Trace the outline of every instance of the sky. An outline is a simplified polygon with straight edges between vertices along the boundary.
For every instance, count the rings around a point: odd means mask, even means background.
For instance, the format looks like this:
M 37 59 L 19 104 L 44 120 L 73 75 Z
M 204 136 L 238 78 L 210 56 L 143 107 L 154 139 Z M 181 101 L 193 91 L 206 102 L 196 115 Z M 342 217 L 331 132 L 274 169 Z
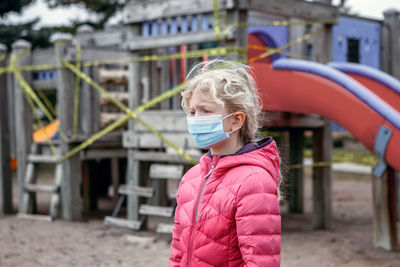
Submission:
M 25 22 L 37 17 L 41 18 L 40 22 L 36 27 L 46 26 L 63 25 L 68 24 L 70 20 L 86 18 L 95 18 L 96 14 L 90 14 L 81 6 L 73 6 L 66 8 L 48 9 L 43 0 L 36 0 L 36 2 L 23 10 L 22 15 L 14 13 L 10 14 L 4 21 L 8 23 Z M 352 8 L 351 10 L 359 15 L 375 19 L 383 19 L 383 12 L 390 8 L 397 8 L 400 12 L 400 0 L 347 0 L 346 5 Z M 120 12 L 110 20 L 110 24 L 114 24 L 122 20 L 122 15 Z M 334 0 L 334 4 L 341 2 L 338 0 Z M 14 0 L 7 0 L 12 1 Z

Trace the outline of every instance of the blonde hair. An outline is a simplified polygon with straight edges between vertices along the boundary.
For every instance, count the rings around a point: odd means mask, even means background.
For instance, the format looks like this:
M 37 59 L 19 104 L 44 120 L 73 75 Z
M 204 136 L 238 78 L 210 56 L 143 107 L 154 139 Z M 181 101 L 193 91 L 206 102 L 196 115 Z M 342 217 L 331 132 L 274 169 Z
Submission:
M 187 114 L 188 112 L 189 102 L 194 92 L 202 94 L 211 94 L 216 102 L 226 108 L 229 113 L 233 113 L 241 110 L 246 116 L 245 121 L 239 132 L 239 137 L 243 145 L 254 140 L 259 125 L 258 120 L 258 115 L 260 112 L 260 102 L 258 93 L 255 82 L 250 73 L 250 67 L 240 64 L 218 59 L 209 61 L 201 62 L 193 67 L 187 76 L 188 83 L 186 89 L 181 93 L 182 97 L 182 107 Z

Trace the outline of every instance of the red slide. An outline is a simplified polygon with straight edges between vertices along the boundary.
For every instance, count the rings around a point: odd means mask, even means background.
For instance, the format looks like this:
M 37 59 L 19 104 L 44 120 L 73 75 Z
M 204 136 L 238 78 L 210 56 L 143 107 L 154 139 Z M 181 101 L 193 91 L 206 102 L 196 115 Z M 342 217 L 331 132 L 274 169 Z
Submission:
M 381 98 L 347 75 L 328 66 L 312 62 L 287 59 L 279 59 L 272 64 L 255 62 L 249 65 L 253 66 L 254 77 L 259 88 L 263 104 L 263 109 L 269 111 L 279 111 L 310 114 L 319 114 L 338 123 L 349 131 L 352 135 L 363 143 L 372 152 L 376 151 L 376 146 L 381 144 L 377 137 L 381 128 L 385 128 L 387 132 L 391 132 L 391 136 L 385 141 L 383 150 L 385 162 L 396 170 L 400 172 L 400 112 L 389 105 Z

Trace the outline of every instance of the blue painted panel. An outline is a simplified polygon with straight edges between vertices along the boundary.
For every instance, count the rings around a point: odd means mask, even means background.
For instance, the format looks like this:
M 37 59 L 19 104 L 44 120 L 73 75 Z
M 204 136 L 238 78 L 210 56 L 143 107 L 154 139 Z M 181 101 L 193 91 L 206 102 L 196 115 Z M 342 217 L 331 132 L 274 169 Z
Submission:
M 153 21 L 151 25 L 151 36 L 157 36 L 159 35 L 158 22 L 159 21 Z
M 380 47 L 381 25 L 379 22 L 364 20 L 360 18 L 356 18 L 341 16 L 339 19 L 339 23 L 333 27 L 333 61 L 338 62 L 347 62 L 348 45 L 347 40 L 350 38 L 359 40 L 359 55 L 360 63 L 380 70 Z
M 168 33 L 168 21 L 165 19 L 163 19 L 161 25 L 161 35 L 167 35 Z
M 181 19 L 181 33 L 185 33 L 188 32 L 188 21 L 187 16 L 182 16 Z
M 254 34 L 258 36 L 268 47 L 275 48 L 282 46 L 288 43 L 288 28 L 285 26 L 248 26 L 248 34 Z M 273 60 L 287 56 L 280 54 L 273 54 Z M 253 19 L 249 19 L 248 22 L 251 23 L 259 23 L 264 21 Z M 287 49 L 282 51 L 288 51 Z
M 201 30 L 203 30 L 204 31 L 209 29 L 209 14 L 205 13 L 206 14 L 202 14 Z
M 45 78 L 45 74 L 43 70 L 39 71 L 38 72 L 38 80 L 44 80 Z
M 198 22 L 198 17 L 197 15 L 193 15 L 192 17 L 191 24 L 191 30 L 192 32 L 196 32 L 199 31 Z
M 177 34 L 178 32 L 178 28 L 177 21 L 176 17 L 174 17 L 171 19 L 171 23 L 169 31 L 170 34 Z
M 142 25 L 142 37 L 148 37 L 150 34 L 150 27 L 149 22 L 143 22 Z

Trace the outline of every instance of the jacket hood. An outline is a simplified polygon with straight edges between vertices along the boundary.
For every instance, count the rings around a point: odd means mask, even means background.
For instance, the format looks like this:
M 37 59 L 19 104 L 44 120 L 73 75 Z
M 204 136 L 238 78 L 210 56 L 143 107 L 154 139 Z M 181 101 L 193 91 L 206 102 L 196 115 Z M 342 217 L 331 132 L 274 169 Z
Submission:
M 209 171 L 213 165 L 215 166 L 213 171 L 216 175 L 221 176 L 230 169 L 240 165 L 247 165 L 256 166 L 265 169 L 274 179 L 277 185 L 279 182 L 279 155 L 275 141 L 270 136 L 261 140 L 247 144 L 234 154 L 221 156 L 213 155 L 209 152 L 202 156 L 200 160 L 201 173 L 204 177 Z

